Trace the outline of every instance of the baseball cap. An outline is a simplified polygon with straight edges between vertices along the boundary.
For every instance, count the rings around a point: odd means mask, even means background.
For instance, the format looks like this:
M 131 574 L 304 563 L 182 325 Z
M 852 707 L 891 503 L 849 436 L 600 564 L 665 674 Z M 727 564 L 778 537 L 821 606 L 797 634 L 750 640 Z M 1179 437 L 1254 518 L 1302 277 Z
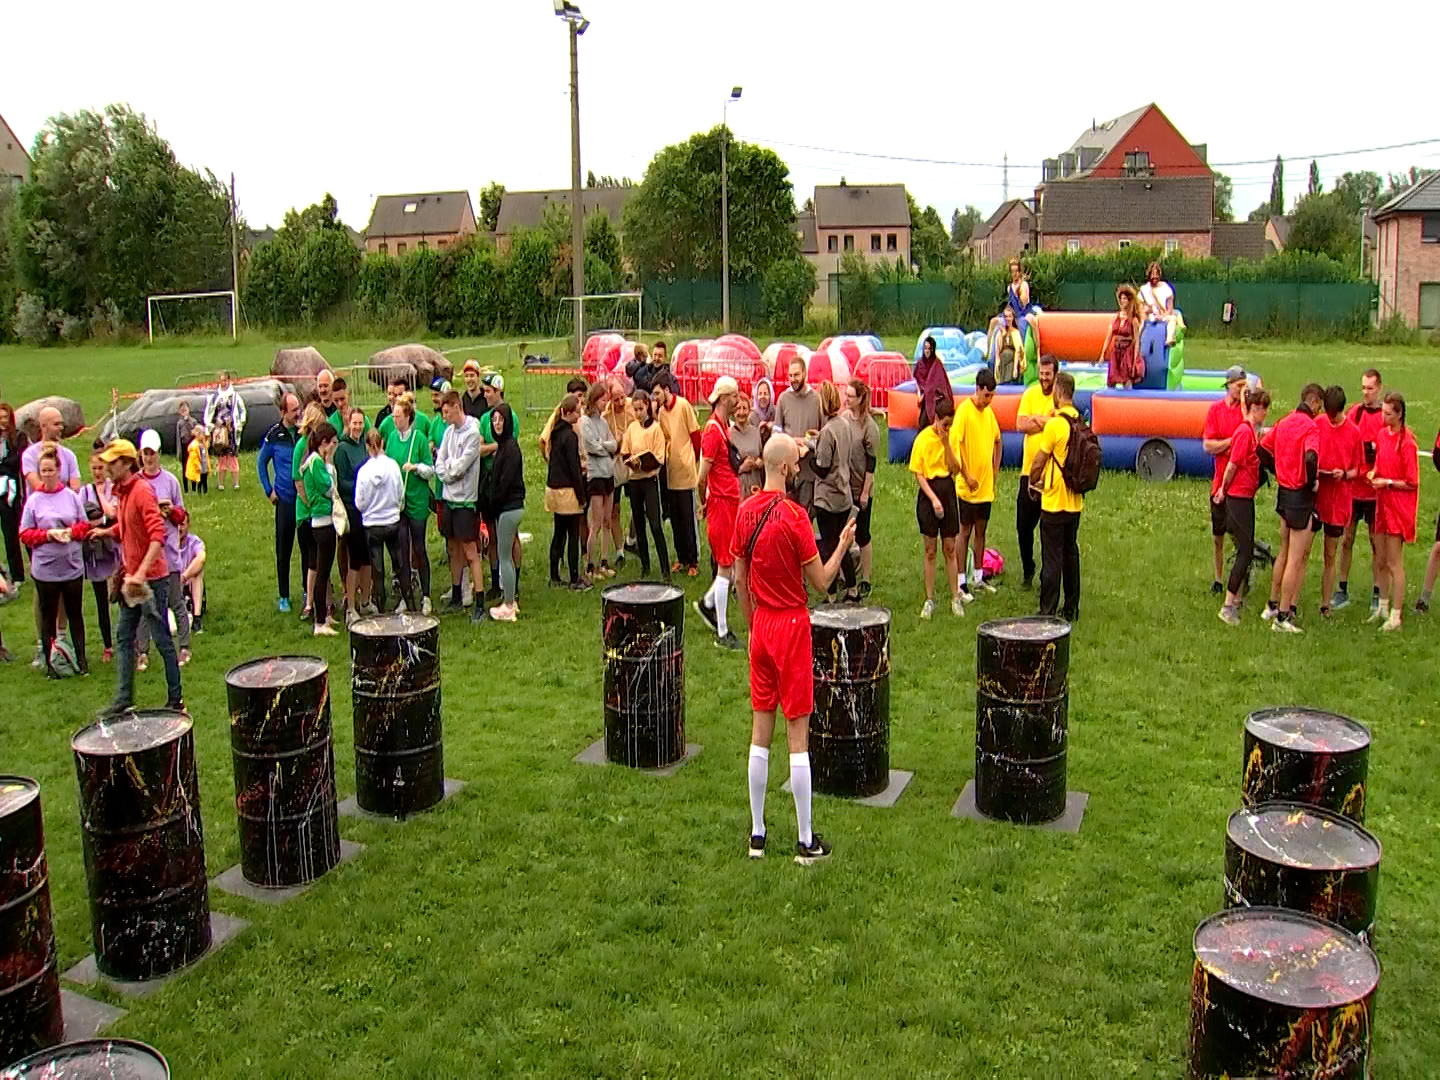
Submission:
M 483 384 L 503 393 L 505 387 L 503 376 L 497 372 L 492 372 L 484 376 L 482 380 Z
M 1237 365 L 1233 365 L 1226 370 L 1225 377 L 1225 384 L 1228 385 L 1238 381 L 1247 381 L 1247 374 L 1243 366 Z
M 715 404 L 720 397 L 727 394 L 737 394 L 739 390 L 738 383 L 732 376 L 722 376 L 717 381 L 708 399 L 710 404 Z
M 462 368 L 462 372 L 466 372 L 473 371 L 479 374 L 481 369 L 477 360 L 471 358 L 466 360 Z
M 97 455 L 102 462 L 109 463 L 123 458 L 138 461 L 138 453 L 136 447 L 129 440 L 121 439 L 114 439 Z
M 437 376 L 430 382 L 430 389 L 435 392 L 444 393 L 451 391 L 451 385 L 443 376 Z
M 140 444 L 140 450 L 151 450 L 157 452 L 161 451 L 161 439 L 158 431 L 151 429 L 146 429 L 141 433 Z

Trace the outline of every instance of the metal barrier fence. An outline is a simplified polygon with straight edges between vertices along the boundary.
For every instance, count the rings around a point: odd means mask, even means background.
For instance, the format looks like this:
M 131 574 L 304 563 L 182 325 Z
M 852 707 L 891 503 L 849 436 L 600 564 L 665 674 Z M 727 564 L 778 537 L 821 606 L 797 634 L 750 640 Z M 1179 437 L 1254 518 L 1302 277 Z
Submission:
M 1226 282 L 1174 282 L 1176 308 L 1182 312 L 1188 329 L 1216 334 L 1227 332 L 1247 336 L 1262 336 L 1294 332 L 1340 332 L 1361 330 L 1369 324 L 1377 291 L 1372 283 L 1314 283 Z M 1111 310 L 1116 307 L 1114 282 L 1075 282 L 1060 285 L 1058 309 L 1081 311 Z M 1231 305 L 1228 324 L 1226 318 L 1226 304 Z
M 697 326 L 720 323 L 722 319 L 722 290 L 719 280 L 692 280 L 669 282 L 649 282 L 644 285 L 644 308 L 647 320 L 652 326 L 674 325 Z M 730 321 L 733 329 L 763 326 L 766 320 L 761 286 L 758 282 L 742 283 L 732 282 L 730 290 Z

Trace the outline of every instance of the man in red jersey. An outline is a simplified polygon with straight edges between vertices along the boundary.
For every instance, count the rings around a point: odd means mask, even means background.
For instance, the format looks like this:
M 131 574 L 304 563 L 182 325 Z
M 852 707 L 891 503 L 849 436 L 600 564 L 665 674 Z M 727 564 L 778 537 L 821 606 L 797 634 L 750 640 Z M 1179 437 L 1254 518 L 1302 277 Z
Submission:
M 1243 367 L 1237 365 L 1229 368 L 1225 376 L 1225 397 L 1211 405 L 1207 413 L 1202 433 L 1202 449 L 1215 458 L 1210 505 L 1210 515 L 1214 552 L 1213 574 L 1211 590 L 1212 594 L 1220 594 L 1226 588 L 1222 583 L 1224 572 L 1224 540 L 1227 529 L 1227 512 L 1224 500 L 1216 501 L 1215 496 L 1221 491 L 1221 483 L 1230 458 L 1230 446 L 1233 433 L 1246 420 L 1242 396 L 1247 384 L 1247 375 Z
M 749 654 L 751 700 L 753 713 L 748 778 L 752 823 L 749 857 L 764 857 L 766 833 L 764 814 L 769 752 L 778 705 L 785 715 L 791 767 L 790 776 L 799 832 L 795 861 L 806 866 L 829 856 L 831 849 L 811 827 L 811 772 L 808 751 L 809 716 L 813 709 L 812 643 L 806 581 L 821 594 L 827 591 L 847 553 L 855 531 L 854 517 L 846 523 L 830 558 L 822 566 L 808 515 L 802 506 L 786 497 L 787 487 L 799 478 L 801 457 L 794 439 L 777 431 L 764 448 L 765 486 L 741 505 L 735 532 L 736 589 L 750 629 Z
M 1295 621 L 1296 606 L 1302 589 L 1315 528 L 1315 499 L 1318 476 L 1319 438 L 1314 420 L 1322 407 L 1323 389 L 1314 383 L 1304 386 L 1297 409 L 1285 417 L 1261 441 L 1262 459 L 1274 469 L 1278 486 L 1276 511 L 1280 518 L 1280 542 L 1273 569 L 1271 595 L 1261 618 L 1272 621 L 1272 631 L 1293 633 L 1303 632 Z
M 1346 398 L 1342 387 L 1333 384 L 1324 391 L 1323 403 L 1324 413 L 1315 420 L 1318 442 L 1318 482 L 1315 507 L 1324 535 L 1320 614 L 1325 618 L 1331 614 L 1332 589 L 1336 579 L 1336 555 L 1342 538 L 1351 521 L 1353 481 L 1365 472 L 1360 430 L 1345 415 Z
M 703 598 L 694 604 L 695 610 L 716 634 L 716 645 L 731 650 L 741 650 L 744 646 L 728 627 L 727 609 L 730 581 L 733 576 L 735 524 L 740 505 L 740 486 L 735 466 L 739 455 L 729 442 L 729 422 L 739 391 L 738 383 L 731 376 L 721 376 L 709 398 L 713 410 L 700 438 L 701 460 L 698 475 L 698 488 L 710 549 L 717 567 L 714 582 Z
M 1362 400 L 1350 409 L 1349 420 L 1359 428 L 1364 456 L 1365 467 L 1352 483 L 1352 514 L 1345 532 L 1339 559 L 1338 587 L 1329 604 L 1337 611 L 1349 604 L 1348 581 L 1359 523 L 1365 521 L 1372 552 L 1372 595 L 1370 608 L 1372 616 L 1379 607 L 1380 595 L 1378 585 L 1374 585 L 1374 538 L 1376 494 L 1367 476 L 1369 470 L 1374 464 L 1378 437 L 1384 426 L 1383 413 L 1384 388 L 1379 371 L 1371 367 L 1363 373 L 1361 379 Z

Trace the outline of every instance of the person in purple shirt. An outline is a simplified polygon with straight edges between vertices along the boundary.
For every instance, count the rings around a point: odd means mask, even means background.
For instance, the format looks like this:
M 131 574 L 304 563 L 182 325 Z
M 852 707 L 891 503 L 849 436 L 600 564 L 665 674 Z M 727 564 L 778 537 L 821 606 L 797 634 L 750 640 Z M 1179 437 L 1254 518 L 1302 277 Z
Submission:
M 22 474 L 29 490 L 39 489 L 38 463 L 40 455 L 47 444 L 53 444 L 56 452 L 59 483 L 75 491 L 81 487 L 82 478 L 77 459 L 72 451 L 60 445 L 63 432 L 63 418 L 58 409 L 47 407 L 40 410 L 36 420 L 41 432 L 41 441 L 29 444 L 22 455 Z
M 193 633 L 203 633 L 202 616 L 204 612 L 204 573 L 206 561 L 206 547 L 203 541 L 189 530 L 190 521 L 186 519 L 180 523 L 180 551 L 183 568 L 180 577 L 183 589 L 187 593 L 191 614 L 191 628 Z
M 153 429 L 146 429 L 141 434 L 139 450 L 142 464 L 141 477 L 148 482 L 154 492 L 161 515 L 165 520 L 164 552 L 170 581 L 167 598 L 176 626 L 175 640 L 180 666 L 186 665 L 190 659 L 190 644 L 191 622 L 188 608 L 184 601 L 180 576 L 185 567 L 181 559 L 179 524 L 186 516 L 181 488 L 177 478 L 160 465 L 160 435 Z M 137 670 L 143 671 L 147 668 L 150 637 L 147 624 L 142 621 L 137 640 Z
M 57 632 L 58 613 L 62 602 L 66 610 L 78 668 L 81 674 L 88 674 L 85 650 L 83 612 L 83 566 L 82 543 L 90 527 L 78 493 L 61 483 L 58 455 L 52 446 L 39 453 L 36 465 L 39 487 L 28 495 L 22 515 L 20 532 L 21 542 L 31 549 L 31 576 L 35 583 L 41 622 L 41 646 L 48 678 L 60 678 L 54 667 L 52 651 Z
M 92 531 L 83 542 L 85 578 L 91 583 L 104 650 L 102 661 L 109 664 L 113 657 L 113 641 L 110 605 L 110 579 L 120 567 L 121 561 L 119 546 L 109 533 L 118 518 L 118 505 L 105 463 L 95 453 L 89 461 L 92 482 L 81 488 L 80 495 Z

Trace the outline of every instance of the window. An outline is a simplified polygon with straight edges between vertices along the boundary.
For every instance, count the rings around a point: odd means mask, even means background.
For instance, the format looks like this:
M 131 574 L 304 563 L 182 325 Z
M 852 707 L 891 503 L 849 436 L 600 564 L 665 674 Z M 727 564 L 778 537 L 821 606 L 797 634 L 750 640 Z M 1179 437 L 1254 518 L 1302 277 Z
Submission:
M 412 214 L 417 212 L 418 206 L 417 202 L 407 202 L 403 208 L 403 212 L 407 214 Z
M 1148 152 L 1144 151 L 1127 152 L 1125 156 L 1124 175 L 1137 177 L 1142 176 L 1152 176 L 1154 173 Z
M 1179 248 L 1178 241 L 1173 238 L 1167 238 L 1164 245 L 1164 251 L 1167 256 L 1175 254 Z
M 1422 283 L 1419 287 L 1419 328 L 1424 329 L 1440 329 L 1440 281 L 1430 283 Z
M 418 241 L 417 247 L 422 250 L 427 249 L 428 247 L 428 242 L 423 238 Z
M 1122 239 L 1118 241 L 1118 249 L 1123 251 L 1132 245 L 1132 241 L 1128 239 Z
M 437 247 L 442 248 L 447 247 L 449 241 L 445 239 L 440 239 L 437 243 Z
M 1072 254 L 1080 252 L 1081 248 L 1081 242 L 1077 239 L 1069 239 L 1066 243 L 1066 252 Z
M 1422 216 L 1421 243 L 1440 243 L 1440 213 L 1428 213 Z
M 396 248 L 396 252 L 397 256 L 406 254 L 407 246 L 405 242 L 398 242 Z
M 888 233 L 886 240 L 886 250 L 890 252 L 894 252 L 898 251 L 898 241 L 897 234 L 893 233 Z
M 882 237 L 878 232 L 870 235 L 870 250 L 873 252 L 879 252 L 883 249 L 881 245 Z
M 381 242 L 378 247 L 378 253 L 384 255 L 388 255 L 389 251 L 388 243 L 384 242 Z
M 854 236 L 850 234 L 846 234 L 844 237 L 844 251 L 854 251 Z
M 838 237 L 834 235 L 827 236 L 827 252 L 838 252 Z
M 1022 233 L 1027 233 L 1031 231 L 1032 225 L 1031 219 L 1027 217 L 1021 217 L 1019 220 L 1019 228 Z

